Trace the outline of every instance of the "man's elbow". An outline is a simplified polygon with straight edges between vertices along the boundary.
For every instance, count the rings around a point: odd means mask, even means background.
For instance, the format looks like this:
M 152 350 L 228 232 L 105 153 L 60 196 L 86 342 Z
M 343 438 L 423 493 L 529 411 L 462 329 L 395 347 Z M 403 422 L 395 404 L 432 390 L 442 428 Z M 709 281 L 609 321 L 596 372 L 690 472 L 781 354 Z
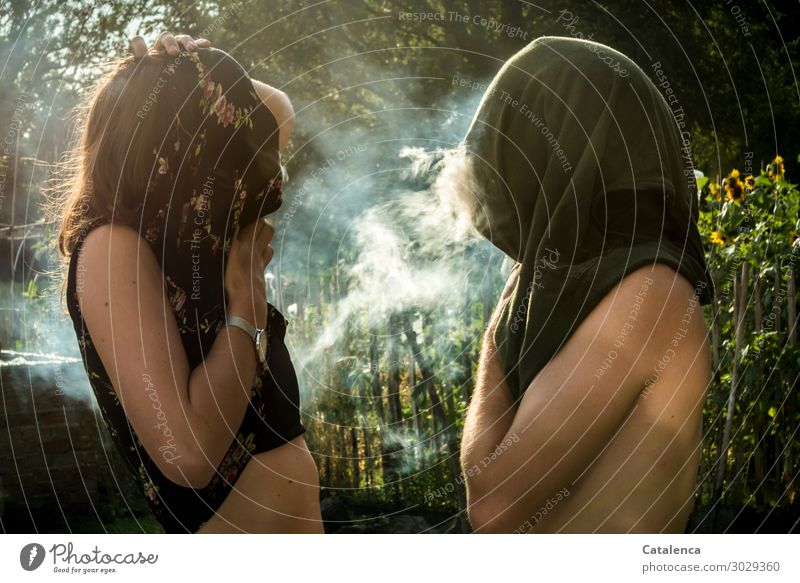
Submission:
M 473 530 L 477 533 L 483 533 L 504 532 L 499 525 L 498 515 L 503 511 L 503 502 L 500 496 L 500 490 L 495 482 L 490 479 L 491 473 L 480 473 L 473 475 L 465 470 L 467 495 L 467 515 Z M 462 459 L 462 467 L 470 467 L 466 460 Z
M 508 506 L 506 505 L 496 497 L 490 496 L 484 496 L 468 504 L 467 512 L 469 521 L 475 533 L 487 534 L 498 533 L 508 533 L 514 529 L 509 528 L 503 515 L 507 514 Z

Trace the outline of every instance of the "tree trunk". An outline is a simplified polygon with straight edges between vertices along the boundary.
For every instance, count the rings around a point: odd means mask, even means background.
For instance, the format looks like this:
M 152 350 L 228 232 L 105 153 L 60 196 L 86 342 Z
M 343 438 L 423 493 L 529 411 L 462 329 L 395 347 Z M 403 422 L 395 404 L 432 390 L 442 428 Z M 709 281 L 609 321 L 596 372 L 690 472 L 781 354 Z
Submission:
M 415 462 L 418 463 L 421 461 L 421 451 L 422 441 L 419 414 L 415 396 L 416 382 L 416 368 L 414 358 L 414 354 L 409 350 L 408 373 L 408 382 L 411 405 L 413 427 L 415 436 L 414 453 Z
M 757 444 L 753 456 L 754 478 L 754 482 L 760 485 L 764 483 L 765 473 L 765 463 L 763 447 Z M 759 412 L 755 418 L 754 429 L 754 434 L 758 443 L 764 431 L 764 427 L 765 423 L 764 414 Z M 759 487 L 756 493 L 756 504 L 760 504 L 764 497 L 763 488 Z
M 754 284 L 754 330 L 757 334 L 763 329 L 763 312 L 761 284 L 761 280 L 758 274 L 756 274 Z
M 351 427 L 350 432 L 352 452 L 352 464 L 353 478 L 352 482 L 354 488 L 359 489 L 361 477 L 360 474 L 360 462 L 361 458 L 359 450 L 357 434 L 355 427 Z
M 392 315 L 389 319 L 389 354 L 387 386 L 388 394 L 389 431 L 402 431 L 402 414 L 400 398 L 400 373 L 398 343 L 396 339 L 399 335 L 399 327 L 397 315 Z M 400 475 L 398 470 L 399 466 L 395 453 L 403 447 L 398 445 L 398 440 L 394 439 L 388 442 L 384 437 L 384 454 L 383 458 L 384 472 L 384 481 L 391 484 L 388 493 L 393 501 L 400 502 Z
M 385 423 L 385 414 L 383 401 L 382 388 L 380 376 L 380 368 L 377 335 L 375 330 L 370 330 L 370 370 L 372 374 L 372 393 L 380 425 Z
M 783 471 L 783 485 L 784 489 L 788 486 L 796 469 L 795 451 L 797 450 L 797 441 L 794 437 L 796 429 L 791 429 L 791 423 L 785 423 L 786 419 L 793 420 L 797 419 L 796 410 L 797 399 L 787 398 L 782 414 L 784 420 L 783 427 L 783 441 L 785 448 L 781 451 L 784 458 Z M 797 329 L 798 325 L 797 314 L 797 299 L 794 266 L 790 263 L 787 275 L 787 308 L 789 332 L 789 343 L 793 345 L 797 343 Z M 788 395 L 796 395 L 798 390 L 798 383 L 800 379 L 800 375 L 795 373 L 795 377 L 788 380 Z
M 755 484 L 760 484 L 763 477 L 763 455 L 761 441 L 763 422 L 763 413 L 756 412 L 754 419 L 754 443 L 751 458 Z M 754 276 L 754 332 L 757 334 L 763 330 L 763 309 L 762 282 L 758 270 Z M 736 496 L 736 500 L 742 500 L 741 488 Z M 761 374 L 757 383 L 762 386 Z M 745 480 L 740 480 L 740 484 L 744 485 Z
M 780 301 L 781 295 L 782 280 L 781 279 L 781 267 L 779 263 L 775 265 L 775 270 L 773 282 L 773 302 L 774 325 L 773 330 L 779 334 L 781 330 L 781 326 L 782 306 Z
M 392 315 L 389 320 L 390 330 L 389 329 L 390 342 L 388 376 L 388 395 L 390 410 L 391 423 L 394 429 L 400 431 L 403 419 L 402 412 L 402 406 L 400 396 L 401 381 L 400 376 L 400 354 L 398 340 L 401 326 L 399 320 L 396 315 Z
M 377 423 L 379 432 L 380 447 L 381 469 L 385 490 L 387 483 L 391 483 L 393 479 L 391 475 L 392 471 L 392 463 L 386 443 L 385 434 L 387 422 L 383 400 L 383 389 L 380 377 L 380 367 L 378 350 L 377 335 L 375 330 L 372 330 L 370 341 L 370 363 L 372 375 L 372 388 L 378 419 Z M 386 490 L 387 497 L 392 497 L 390 490 Z
M 780 337 L 782 330 L 782 298 L 784 297 L 782 285 L 782 267 L 779 260 L 775 265 L 773 284 L 773 298 L 774 332 Z M 781 478 L 780 461 L 782 446 L 782 431 L 775 431 L 771 433 L 772 458 L 769 467 L 769 473 L 771 477 L 773 489 L 773 494 L 778 491 Z M 777 408 L 783 401 L 784 390 L 781 382 L 775 382 L 773 386 L 772 404 Z M 778 414 L 772 420 L 773 426 L 780 428 Z M 766 483 L 765 489 L 769 487 Z
M 366 485 L 368 489 L 368 496 L 371 497 L 372 490 L 374 486 L 374 462 L 370 445 L 370 438 L 366 427 L 362 427 L 362 431 L 364 446 L 364 454 L 366 477 Z
M 456 412 L 454 398 L 454 389 L 450 387 L 445 389 L 446 393 L 445 400 L 447 416 L 447 424 L 450 425 L 453 423 L 456 417 Z
M 745 444 L 741 435 L 740 438 L 734 441 L 732 446 L 735 450 L 734 475 L 733 479 L 735 482 L 733 499 L 737 501 L 742 500 L 744 496 L 744 487 L 746 480 L 746 472 L 744 471 L 745 457 Z
M 335 467 L 336 483 L 338 487 L 344 487 L 349 483 L 347 479 L 347 466 L 346 462 L 347 452 L 347 448 L 345 444 L 344 427 L 336 425 L 335 432 L 336 456 L 337 462 Z
M 473 365 L 472 350 L 473 339 L 470 334 L 472 321 L 472 314 L 469 306 L 465 305 L 463 308 L 464 312 L 464 326 L 462 346 L 462 364 L 464 371 L 461 389 L 465 402 L 469 404 L 473 390 L 473 382 L 472 369 Z
M 332 462 L 332 458 L 335 452 L 328 452 L 328 455 L 325 456 L 325 479 L 323 483 L 331 484 L 333 483 L 332 474 L 332 468 L 331 466 Z
M 427 387 L 428 394 L 431 401 L 434 418 L 438 419 L 442 432 L 446 435 L 447 460 L 455 486 L 456 498 L 459 511 L 457 523 L 457 532 L 468 532 L 468 527 L 466 523 L 466 493 L 461 475 L 459 462 L 460 458 L 460 447 L 453 426 L 448 426 L 446 414 L 434 382 L 432 373 L 421 351 L 413 328 L 406 326 L 406 334 L 409 345 L 419 367 L 421 376 Z

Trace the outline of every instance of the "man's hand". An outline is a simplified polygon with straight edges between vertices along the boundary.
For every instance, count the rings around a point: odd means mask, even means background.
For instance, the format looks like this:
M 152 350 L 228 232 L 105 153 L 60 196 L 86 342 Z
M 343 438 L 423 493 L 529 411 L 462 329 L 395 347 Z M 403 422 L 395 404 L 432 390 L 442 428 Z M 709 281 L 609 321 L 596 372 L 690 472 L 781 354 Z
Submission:
M 184 34 L 179 34 L 175 36 L 170 32 L 164 30 L 156 39 L 151 50 L 162 51 L 173 57 L 179 54 L 181 45 L 186 51 L 193 51 L 200 47 L 206 48 L 211 46 L 210 41 L 204 38 L 194 40 L 191 36 Z M 148 52 L 147 43 L 143 37 L 137 35 L 131 39 L 131 48 L 135 57 L 144 57 Z

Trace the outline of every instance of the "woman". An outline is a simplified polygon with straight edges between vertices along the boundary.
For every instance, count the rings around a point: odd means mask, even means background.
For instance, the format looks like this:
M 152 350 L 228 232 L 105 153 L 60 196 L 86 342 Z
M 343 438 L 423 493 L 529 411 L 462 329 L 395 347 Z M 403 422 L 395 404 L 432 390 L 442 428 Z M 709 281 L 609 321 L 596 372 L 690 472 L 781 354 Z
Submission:
M 182 42 L 189 51 L 155 51 L 121 60 L 98 84 L 87 100 L 79 144 L 74 151 L 61 209 L 60 252 L 69 259 L 66 298 L 84 360 L 104 421 L 166 532 L 321 532 L 317 468 L 302 438 L 297 381 L 284 341 L 286 319 L 267 301 L 264 271 L 272 256 L 272 227 L 261 218 L 281 206 L 281 154 L 291 122 L 291 106 L 274 107 L 283 94 L 250 78 L 230 55 L 184 36 Z
M 469 518 L 479 532 L 683 532 L 692 507 L 702 433 L 702 411 L 711 370 L 701 303 L 710 302 L 712 289 L 697 228 L 697 201 L 688 143 L 683 141 L 670 107 L 644 72 L 626 56 L 595 42 L 543 36 L 507 61 L 485 94 L 459 153 L 449 156 L 443 179 L 458 181 L 477 229 L 516 263 L 485 336 L 477 383 L 464 428 L 462 463 L 468 491 Z

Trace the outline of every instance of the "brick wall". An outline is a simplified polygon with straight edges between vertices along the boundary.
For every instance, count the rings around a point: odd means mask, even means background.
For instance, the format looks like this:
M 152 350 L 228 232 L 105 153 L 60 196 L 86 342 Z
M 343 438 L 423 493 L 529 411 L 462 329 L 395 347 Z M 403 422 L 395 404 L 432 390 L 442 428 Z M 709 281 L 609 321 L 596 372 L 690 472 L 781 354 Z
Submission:
M 0 518 L 4 532 L 61 532 L 71 530 L 70 526 L 97 515 L 103 511 L 98 503 L 98 459 L 106 464 L 103 452 L 104 428 L 98 429 L 91 393 L 81 361 L 49 363 L 0 365 L 0 508 Z

